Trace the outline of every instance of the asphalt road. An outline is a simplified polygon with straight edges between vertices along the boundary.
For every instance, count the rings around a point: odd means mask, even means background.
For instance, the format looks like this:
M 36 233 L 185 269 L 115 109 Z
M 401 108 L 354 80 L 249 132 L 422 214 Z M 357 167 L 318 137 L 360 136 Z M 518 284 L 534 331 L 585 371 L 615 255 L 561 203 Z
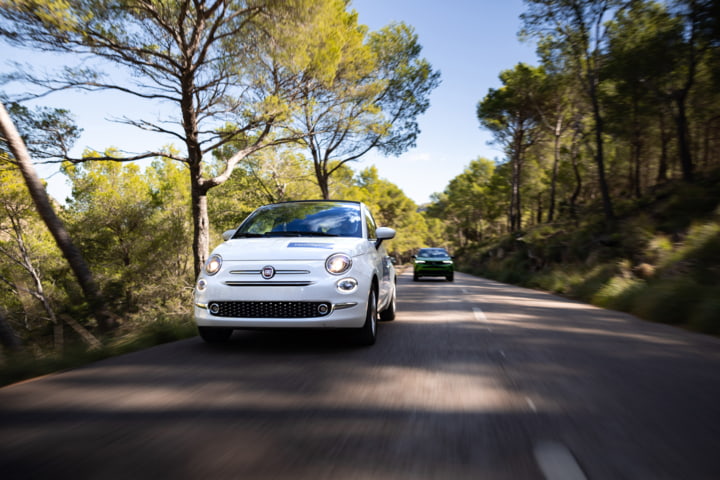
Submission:
M 339 332 L 237 332 L 228 346 L 212 348 L 195 338 L 100 362 L 91 366 L 0 389 L 0 478 L 129 479 L 620 479 L 720 479 L 720 341 L 542 293 L 459 274 L 453 283 L 432 279 L 413 282 L 410 274 L 400 276 L 397 320 L 380 325 L 377 345 L 367 349 L 354 346 Z

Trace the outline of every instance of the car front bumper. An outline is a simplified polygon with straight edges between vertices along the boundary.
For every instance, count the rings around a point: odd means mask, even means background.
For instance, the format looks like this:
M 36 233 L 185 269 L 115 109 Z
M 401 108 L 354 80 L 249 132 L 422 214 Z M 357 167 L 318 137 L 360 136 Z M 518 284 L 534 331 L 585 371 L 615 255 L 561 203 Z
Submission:
M 414 272 L 415 276 L 445 276 L 452 275 L 454 271 L 454 266 L 451 264 L 430 264 L 426 263 L 424 264 L 416 264 L 414 267 Z
M 266 280 L 236 273 L 259 268 L 255 266 L 233 265 L 212 277 L 202 274 L 198 280 L 198 285 L 204 280 L 205 288 L 195 288 L 194 303 L 194 317 L 197 325 L 203 327 L 220 327 L 237 329 L 250 328 L 360 328 L 365 323 L 370 286 L 370 272 L 362 268 L 355 268 L 343 275 L 335 276 L 327 274 L 322 263 L 316 265 L 304 263 L 302 267 L 288 264 L 279 266 L 279 270 L 304 272 L 299 274 L 287 274 L 281 279 Z M 348 293 L 337 286 L 348 277 L 357 281 L 357 287 Z

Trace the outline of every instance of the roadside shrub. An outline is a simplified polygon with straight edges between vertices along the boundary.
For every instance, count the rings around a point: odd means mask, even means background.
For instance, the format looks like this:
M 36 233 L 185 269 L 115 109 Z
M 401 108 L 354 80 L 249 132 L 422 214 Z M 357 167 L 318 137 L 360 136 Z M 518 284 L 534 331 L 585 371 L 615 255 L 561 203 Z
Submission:
M 714 293 L 711 297 L 703 299 L 693 310 L 688 322 L 689 326 L 694 329 L 701 332 L 711 334 L 720 334 L 720 289 L 716 288 Z
M 703 300 L 707 293 L 703 286 L 686 277 L 650 283 L 641 295 L 637 296 L 631 312 L 643 318 L 663 323 L 678 325 L 689 323 L 693 311 Z
M 660 216 L 662 222 L 659 228 L 664 231 L 669 232 L 676 232 L 684 230 L 690 227 L 692 220 L 704 216 L 711 215 L 718 205 L 717 193 L 711 194 L 714 188 L 706 188 L 701 185 L 697 185 L 679 184 L 672 195 Z
M 142 321 L 138 320 L 132 323 L 124 334 L 118 336 L 109 348 L 119 351 L 117 353 L 133 351 L 194 336 L 197 334 L 196 328 L 193 320 L 190 315 L 178 315 L 174 316 L 160 316 L 151 320 Z
M 603 287 L 610 279 L 614 277 L 617 271 L 617 266 L 613 264 L 601 264 L 596 266 L 582 276 L 582 280 L 573 286 L 570 295 L 584 301 L 591 301 L 593 295 Z
M 646 263 L 642 263 L 632 268 L 633 274 L 640 279 L 647 280 L 651 278 L 655 275 L 655 268 L 653 265 Z
M 622 247 L 622 254 L 628 258 L 632 258 L 645 250 L 647 246 L 654 238 L 656 227 L 653 221 L 648 215 L 643 214 L 632 218 L 625 222 L 620 231 L 620 240 Z
M 542 273 L 538 273 L 529 280 L 527 286 L 531 288 L 536 288 L 561 294 L 570 294 L 575 286 L 583 281 L 583 274 L 576 269 L 569 267 L 562 269 L 553 269 Z
M 663 262 L 672 255 L 674 248 L 672 241 L 666 235 L 655 235 L 648 243 L 643 252 L 644 260 L 649 263 L 657 265 Z
M 623 276 L 618 276 L 612 278 L 592 296 L 591 303 L 598 306 L 624 311 L 630 311 L 636 299 L 646 288 L 646 283 L 642 280 L 630 278 Z

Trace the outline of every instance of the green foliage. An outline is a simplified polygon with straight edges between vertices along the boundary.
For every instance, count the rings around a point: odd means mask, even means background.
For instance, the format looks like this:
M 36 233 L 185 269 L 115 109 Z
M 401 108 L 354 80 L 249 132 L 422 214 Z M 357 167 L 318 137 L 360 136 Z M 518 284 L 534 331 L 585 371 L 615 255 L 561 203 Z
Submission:
M 53 239 L 37 213 L 20 173 L 6 165 L 0 165 L 0 172 L 0 241 L 0 307 L 7 309 L 9 326 L 21 340 L 40 349 L 44 347 L 54 348 L 53 341 L 44 337 L 55 320 L 56 306 L 68 303 L 67 293 L 62 287 L 67 276 L 67 267 Z
M 434 71 L 428 61 L 420 57 L 421 47 L 412 28 L 402 23 L 388 26 L 377 32 L 368 33 L 366 27 L 357 25 L 357 12 L 345 12 L 345 2 L 334 2 L 329 12 L 314 18 L 320 24 L 312 31 L 319 32 L 328 30 L 327 35 L 319 37 L 305 47 L 314 54 L 299 55 L 316 61 L 300 62 L 299 72 L 302 76 L 301 108 L 296 112 L 291 128 L 298 136 L 298 143 L 305 148 L 313 162 L 315 175 L 322 198 L 330 198 L 330 178 L 339 174 L 346 163 L 356 160 L 375 148 L 387 155 L 398 155 L 414 145 L 419 130 L 416 118 L 429 108 L 429 93 L 439 84 L 439 73 Z
M 608 308 L 625 311 L 649 320 L 683 326 L 709 333 L 720 334 L 720 317 L 718 313 L 720 291 L 720 218 L 717 214 L 720 198 L 715 184 L 702 179 L 693 188 L 697 199 L 703 197 L 703 207 L 693 214 L 683 208 L 678 209 L 678 196 L 687 189 L 683 185 L 640 200 L 642 208 L 615 225 L 616 231 L 609 231 L 601 220 L 573 226 L 566 224 L 540 225 L 528 229 L 521 237 L 507 236 L 466 248 L 457 259 L 461 269 L 500 280 L 555 292 Z M 687 229 L 674 231 L 675 242 L 662 230 L 679 210 Z M 715 206 L 711 207 L 707 198 L 714 198 Z M 688 203 L 697 207 L 696 200 L 691 198 Z
M 187 209 L 188 197 L 187 178 L 182 169 L 172 163 L 158 161 L 147 167 L 144 173 L 138 164 L 113 162 L 90 162 L 79 165 L 65 165 L 64 170 L 73 183 L 73 195 L 68 204 L 65 213 L 74 237 L 81 244 L 86 256 L 92 264 L 107 298 L 118 313 L 129 313 L 147 309 L 165 308 L 179 296 L 183 289 L 192 286 L 192 272 L 190 254 L 191 222 Z M 114 155 L 109 150 L 106 155 Z
M 265 149 L 246 158 L 237 165 L 228 181 L 216 188 L 208 206 L 210 219 L 215 235 L 213 244 L 220 242 L 220 234 L 227 230 L 236 228 L 243 219 L 256 208 L 264 204 L 284 201 L 317 198 L 317 190 L 314 183 L 314 175 L 308 161 L 295 150 L 286 146 Z M 215 151 L 216 156 L 232 155 L 233 144 L 226 148 Z M 221 158 L 218 164 L 222 165 L 225 159 Z
M 387 180 L 379 178 L 377 169 L 372 166 L 360 172 L 355 178 L 353 185 L 342 192 L 339 198 L 350 200 L 361 201 L 367 204 L 373 213 L 376 221 L 381 226 L 390 226 L 396 230 L 396 237 L 387 243 L 387 248 L 390 254 L 401 260 L 408 260 L 417 248 L 427 245 L 443 246 L 447 244 L 442 235 L 438 236 L 429 227 L 425 217 L 417 211 L 417 205 L 403 193 L 401 189 Z
M 452 179 L 442 194 L 436 194 L 435 200 L 428 208 L 427 213 L 430 218 L 443 219 L 447 230 L 446 238 L 453 239 L 450 244 L 456 248 L 462 247 L 473 241 L 481 241 L 486 235 L 498 232 L 496 223 L 502 216 L 507 203 L 505 197 L 507 190 L 506 186 L 505 169 L 498 169 L 492 161 L 482 158 L 471 161 L 463 173 Z
M 648 285 L 643 294 L 636 299 L 636 302 L 629 311 L 641 317 L 664 323 L 680 325 L 687 325 L 694 309 L 703 303 L 714 290 L 697 283 L 691 279 L 683 277 L 663 280 Z
M 9 356 L 0 365 L 0 387 L 26 379 L 67 369 L 74 368 L 107 358 L 140 350 L 160 344 L 179 340 L 195 336 L 197 332 L 194 322 L 189 315 L 174 318 L 161 316 L 143 323 L 135 323 L 123 333 L 99 349 L 89 350 L 82 345 L 77 344 L 69 345 L 62 353 L 52 352 L 44 352 L 31 356 L 28 351 Z
M 628 311 L 637 299 L 642 294 L 646 284 L 641 280 L 624 276 L 617 276 L 612 278 L 606 283 L 596 292 L 591 296 L 591 302 L 596 305 L 606 308 Z
M 82 130 L 75 124 L 70 112 L 65 109 L 53 109 L 45 107 L 38 107 L 34 111 L 18 103 L 7 102 L 0 91 L 0 100 L 5 104 L 7 109 L 27 148 L 30 155 L 35 159 L 58 158 L 68 151 L 79 137 Z M 7 151 L 4 140 L 0 138 L 0 152 Z
M 691 328 L 698 331 L 716 335 L 720 335 L 720 323 L 718 320 L 720 317 L 720 289 L 717 288 L 713 289 L 705 289 L 706 295 L 699 299 L 697 304 L 693 305 L 691 310 L 687 318 L 687 325 Z

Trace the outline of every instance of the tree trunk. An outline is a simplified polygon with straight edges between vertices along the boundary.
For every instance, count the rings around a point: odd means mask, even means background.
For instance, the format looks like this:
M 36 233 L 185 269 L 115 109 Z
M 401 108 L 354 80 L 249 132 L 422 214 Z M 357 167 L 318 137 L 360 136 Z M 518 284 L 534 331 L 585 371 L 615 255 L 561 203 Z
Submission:
M 572 217 L 575 218 L 577 213 L 577 200 L 582 190 L 582 177 L 579 166 L 580 143 L 578 140 L 579 132 L 576 131 L 571 144 L 571 149 L 570 156 L 575 178 L 575 188 L 570 199 L 570 212 Z
M 191 169 L 191 190 L 192 212 L 194 228 L 193 243 L 193 256 L 195 260 L 194 269 L 196 279 L 204 267 L 209 255 L 209 235 L 210 229 L 209 222 L 207 198 L 207 192 L 201 183 L 199 167 L 196 169 Z
M 548 223 L 553 222 L 556 202 L 556 189 L 560 152 L 560 143 L 559 124 L 555 130 L 554 139 L 554 154 L 552 172 L 548 216 Z
M 0 102 L 0 128 L 22 174 L 32 199 L 40 216 L 53 236 L 58 246 L 73 272 L 80 286 L 100 329 L 106 331 L 116 327 L 117 323 L 112 315 L 106 310 L 103 298 L 89 268 L 82 254 L 73 242 L 63 223 L 55 213 L 43 184 L 37 175 L 24 143 L 3 104 Z
M 313 158 L 314 168 L 316 177 L 321 193 L 322 199 L 327 200 L 329 199 L 329 175 L 327 168 L 328 163 L 327 159 L 320 160 L 318 150 L 313 148 L 311 151 Z
M 5 348 L 11 351 L 18 351 L 22 350 L 23 346 L 21 341 L 7 320 L 4 309 L 0 307 L 0 344 Z
M 692 182 L 694 179 L 694 167 L 691 152 L 685 101 L 686 95 L 684 92 L 677 95 L 675 99 L 677 110 L 675 117 L 678 143 L 683 179 L 687 182 Z
M 667 131 L 665 123 L 665 118 L 661 113 L 660 118 L 660 130 L 661 150 L 656 180 L 658 183 L 668 180 L 668 146 L 671 136 Z
M 513 144 L 512 161 L 511 199 L 510 210 L 510 227 L 513 232 L 517 231 L 521 229 L 522 221 L 521 190 L 520 190 L 522 175 L 522 164 L 524 151 L 523 147 L 524 135 L 524 131 L 521 129 L 516 132 Z
M 614 219 L 613 207 L 605 174 L 604 157 L 603 129 L 604 131 L 603 119 L 600 110 L 599 100 L 596 93 L 593 88 L 592 95 L 593 113 L 595 121 L 595 141 L 596 145 L 595 160 L 598 171 L 598 175 L 599 185 L 602 197 L 603 209 L 606 220 L 610 221 Z
M 537 194 L 537 201 L 536 199 L 537 205 L 536 220 L 536 224 L 538 225 L 542 223 L 543 214 L 543 210 L 542 193 Z
M 633 182 L 632 186 L 635 197 L 639 199 L 642 195 L 642 174 L 641 169 L 642 163 L 641 159 L 643 146 L 639 135 L 632 144 L 632 159 L 633 171 L 632 178 Z
M 322 175 L 317 177 L 319 186 L 321 191 L 321 195 L 323 200 L 330 200 L 329 187 L 329 175 Z

